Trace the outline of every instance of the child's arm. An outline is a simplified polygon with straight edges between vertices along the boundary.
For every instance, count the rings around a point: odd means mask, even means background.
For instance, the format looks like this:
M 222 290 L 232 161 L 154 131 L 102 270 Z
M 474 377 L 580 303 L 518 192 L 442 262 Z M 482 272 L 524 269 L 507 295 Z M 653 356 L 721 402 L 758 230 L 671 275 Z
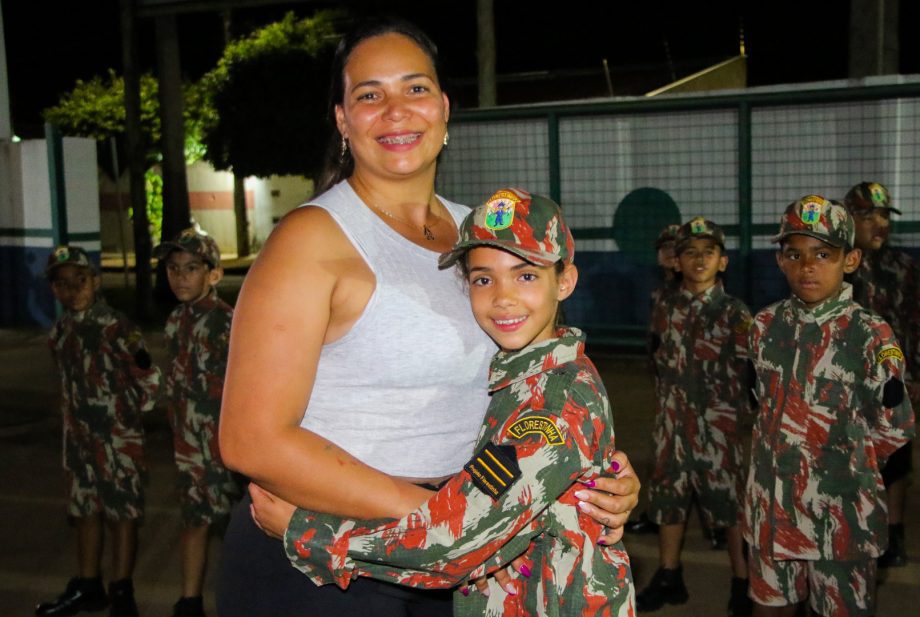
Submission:
M 499 436 L 474 455 L 466 467 L 417 510 L 398 521 L 348 521 L 299 510 L 291 520 L 284 540 L 290 561 L 318 584 L 334 582 L 344 589 L 355 575 L 366 576 L 412 586 L 452 587 L 472 575 L 483 575 L 525 551 L 532 538 L 542 533 L 537 517 L 557 499 L 577 507 L 574 482 L 588 479 L 601 471 L 594 456 L 598 447 L 605 447 L 604 460 L 613 452 L 613 444 L 602 442 L 610 410 L 604 399 L 596 395 L 587 401 L 577 401 L 570 397 L 560 416 L 538 409 L 523 409 L 512 415 Z M 600 526 L 580 515 L 581 524 Z M 490 566 L 479 567 L 488 560 Z
M 156 402 L 156 395 L 159 387 L 161 374 L 158 367 L 154 365 L 147 349 L 140 329 L 122 317 L 107 332 L 107 336 L 124 369 L 124 374 L 129 382 L 124 384 L 126 388 L 134 391 L 137 396 L 136 406 L 139 411 L 147 411 L 153 408 Z
M 888 457 L 912 438 L 915 432 L 915 419 L 910 400 L 906 393 L 904 382 L 904 356 L 888 323 L 882 322 L 877 325 L 874 339 L 868 350 L 868 377 L 865 383 L 870 390 L 871 400 L 876 402 L 876 406 L 867 415 L 866 419 L 879 463 L 879 468 L 883 466 Z

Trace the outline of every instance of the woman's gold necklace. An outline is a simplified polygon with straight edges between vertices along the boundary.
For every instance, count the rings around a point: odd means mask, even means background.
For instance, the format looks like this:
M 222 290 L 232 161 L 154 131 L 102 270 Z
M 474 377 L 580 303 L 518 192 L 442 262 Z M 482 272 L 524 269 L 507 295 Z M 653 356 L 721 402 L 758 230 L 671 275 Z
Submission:
M 374 209 L 388 217 L 394 220 L 410 227 L 417 228 L 417 225 L 397 216 L 369 201 L 367 203 Z M 432 228 L 441 222 L 441 218 L 436 215 L 429 208 L 429 212 L 434 215 L 437 220 L 430 228 L 427 223 L 426 223 L 421 226 L 421 230 L 426 240 L 431 241 L 436 240 L 436 236 L 432 233 Z

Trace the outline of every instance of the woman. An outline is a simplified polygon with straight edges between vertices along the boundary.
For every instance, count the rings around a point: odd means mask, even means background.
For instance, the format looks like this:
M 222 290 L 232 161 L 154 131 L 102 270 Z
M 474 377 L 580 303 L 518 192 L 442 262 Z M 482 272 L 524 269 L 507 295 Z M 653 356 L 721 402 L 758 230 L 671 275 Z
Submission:
M 225 462 L 271 493 L 304 508 L 355 518 L 400 517 L 426 498 L 429 489 L 460 469 L 469 456 L 488 401 L 483 385 L 494 346 L 474 322 L 461 284 L 452 273 L 437 271 L 437 255 L 450 249 L 457 238 L 457 225 L 468 210 L 435 196 L 434 185 L 438 153 L 447 141 L 448 100 L 439 87 L 435 46 L 415 27 L 397 20 L 378 20 L 359 27 L 339 43 L 333 66 L 330 109 L 341 139 L 330 148 L 328 170 L 311 205 L 292 212 L 276 228 L 247 277 L 236 308 L 221 422 L 221 447 Z M 225 541 L 218 601 L 220 616 L 355 615 L 450 615 L 449 593 L 413 590 L 362 579 L 345 593 L 331 587 L 315 587 L 288 564 L 280 542 L 259 532 L 244 502 L 235 514 Z M 584 510 L 615 530 L 610 540 L 617 539 L 629 510 L 635 505 L 638 483 L 625 457 L 620 456 L 621 480 L 598 479 L 597 488 L 623 497 L 593 491 L 585 501 Z

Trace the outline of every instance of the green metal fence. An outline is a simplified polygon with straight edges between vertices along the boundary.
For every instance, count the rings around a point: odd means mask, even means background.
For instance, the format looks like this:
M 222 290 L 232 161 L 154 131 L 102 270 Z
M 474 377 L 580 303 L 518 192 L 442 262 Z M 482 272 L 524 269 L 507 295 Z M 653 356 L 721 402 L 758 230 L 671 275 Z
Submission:
M 649 314 L 648 297 L 658 278 L 653 243 L 663 225 L 702 215 L 725 227 L 730 261 L 725 286 L 756 310 L 787 293 L 773 261 L 770 238 L 786 205 L 809 192 L 840 199 L 849 187 L 865 179 L 886 184 L 903 214 L 895 223 L 895 242 L 908 249 L 920 245 L 920 76 L 901 76 L 851 84 L 844 82 L 747 90 L 725 94 L 599 101 L 455 111 L 450 122 L 451 140 L 439 166 L 438 191 L 451 200 L 476 205 L 501 186 L 518 186 L 549 195 L 561 203 L 576 237 L 579 289 L 565 307 L 569 321 L 588 330 L 592 341 L 624 345 L 640 345 Z

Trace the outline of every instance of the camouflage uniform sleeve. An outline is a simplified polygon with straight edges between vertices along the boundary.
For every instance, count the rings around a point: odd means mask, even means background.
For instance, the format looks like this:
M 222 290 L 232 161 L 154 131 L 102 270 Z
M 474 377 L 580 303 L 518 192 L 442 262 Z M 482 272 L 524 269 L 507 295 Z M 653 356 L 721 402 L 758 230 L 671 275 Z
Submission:
M 568 396 L 560 414 L 532 407 L 521 408 L 499 427 L 502 431 L 473 456 L 467 465 L 422 506 L 399 521 L 368 521 L 357 523 L 299 510 L 292 518 L 285 537 L 286 552 L 293 564 L 319 585 L 332 582 L 345 589 L 354 576 L 366 576 L 410 586 L 433 588 L 455 586 L 473 575 L 480 576 L 503 565 L 526 550 L 533 538 L 541 533 L 538 516 L 565 493 L 567 502 L 575 506 L 573 482 L 599 475 L 600 469 L 593 461 L 600 433 L 609 417 L 609 408 L 595 390 L 587 396 Z M 507 484 L 503 487 L 489 477 L 491 488 L 480 488 L 486 460 L 505 471 Z
M 229 337 L 232 313 L 228 310 L 217 307 L 209 312 L 206 322 L 199 336 L 195 342 L 197 349 L 195 355 L 196 369 L 195 378 L 192 382 L 195 392 L 195 399 L 202 403 L 219 403 L 222 393 L 229 349 Z
M 728 376 L 731 383 L 731 400 L 735 402 L 739 419 L 750 421 L 754 414 L 753 402 L 750 393 L 754 385 L 753 368 L 749 351 L 749 339 L 753 323 L 753 319 L 750 312 L 745 304 L 739 301 L 734 311 L 731 327 L 732 333 L 732 356 Z
M 145 344 L 142 334 L 139 328 L 122 318 L 117 321 L 117 329 L 112 334 L 112 345 L 119 355 L 131 383 L 124 384 L 126 388 L 132 388 L 137 395 L 136 403 L 138 411 L 148 411 L 154 407 L 161 377 L 160 369 L 154 364 Z
M 873 325 L 872 341 L 868 348 L 868 356 L 866 360 L 869 364 L 865 386 L 868 390 L 872 407 L 866 410 L 865 417 L 881 468 L 892 453 L 911 439 L 915 431 L 915 419 L 910 400 L 906 393 L 904 383 L 904 356 L 889 325 L 880 320 Z

